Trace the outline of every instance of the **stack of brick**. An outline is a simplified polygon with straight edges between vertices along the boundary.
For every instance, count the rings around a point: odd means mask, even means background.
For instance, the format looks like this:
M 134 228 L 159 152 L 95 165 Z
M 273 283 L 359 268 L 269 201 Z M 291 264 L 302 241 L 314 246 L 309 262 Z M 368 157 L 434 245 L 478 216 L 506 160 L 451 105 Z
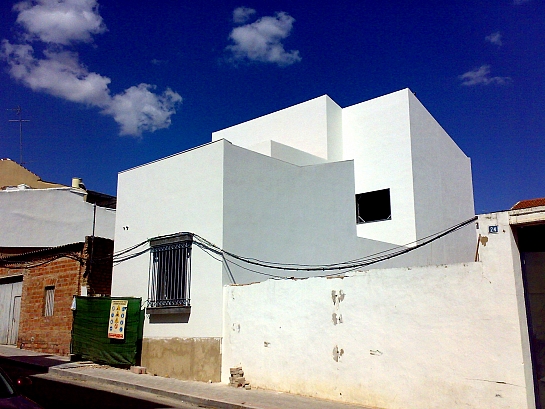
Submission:
M 91 237 L 87 236 L 82 256 L 85 260 L 85 270 L 83 277 L 82 285 L 87 286 L 88 296 L 104 295 L 108 296 L 111 294 L 112 268 L 113 240 L 99 237 Z
M 230 368 L 230 375 L 229 382 L 230 386 L 237 387 L 243 387 L 246 389 L 251 389 L 250 383 L 246 382 L 242 368 L 243 367 L 233 367 L 235 368 Z

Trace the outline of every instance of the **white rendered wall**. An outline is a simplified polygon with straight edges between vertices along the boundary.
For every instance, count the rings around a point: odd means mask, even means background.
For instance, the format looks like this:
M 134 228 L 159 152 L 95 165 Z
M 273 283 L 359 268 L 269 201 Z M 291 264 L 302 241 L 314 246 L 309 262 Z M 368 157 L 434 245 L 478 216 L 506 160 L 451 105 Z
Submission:
M 409 90 L 403 90 L 342 110 L 326 96 L 214 133 L 215 142 L 121 173 L 119 177 L 116 235 L 116 252 L 153 237 L 184 231 L 194 232 L 227 250 L 242 256 L 283 263 L 326 264 L 364 257 L 417 239 L 414 196 Z M 230 271 L 195 247 L 192 262 L 193 278 L 191 289 L 192 313 L 189 322 L 178 325 L 152 323 L 145 328 L 146 336 L 218 337 L 221 324 L 219 317 L 221 284 L 232 282 L 231 272 L 237 284 L 260 281 L 268 277 L 231 265 Z M 475 236 L 471 226 L 464 230 L 463 243 L 471 241 L 472 247 L 465 246 L 453 260 L 451 249 L 441 243 L 452 236 L 407 254 L 382 263 L 381 267 L 415 266 L 473 259 L 475 252 Z M 114 269 L 113 295 L 130 295 L 147 299 L 147 287 L 149 259 L 147 255 L 123 263 Z M 355 226 L 355 194 L 390 187 L 392 202 L 392 220 Z M 265 273 L 283 276 L 313 276 L 332 272 L 271 271 L 245 265 Z M 330 162 L 343 152 L 347 160 Z
M 470 161 L 408 89 L 405 89 L 342 109 L 326 95 L 217 132 L 212 135 L 213 140 L 224 138 L 236 145 L 298 165 L 307 165 L 319 163 L 316 158 L 329 161 L 354 160 L 355 184 L 355 194 L 390 188 L 392 220 L 361 224 L 357 226 L 358 237 L 401 245 L 405 245 L 468 219 L 473 216 L 473 202 Z M 473 238 L 473 233 L 460 231 L 453 242 L 465 242 L 463 250 L 451 258 L 448 262 L 467 261 L 460 253 L 466 253 L 468 244 Z M 449 244 L 444 246 L 433 250 L 445 253 Z
M 341 160 L 340 152 L 341 148 L 338 138 L 341 133 L 340 108 L 327 96 L 325 95 L 302 103 L 213 133 L 212 140 L 226 139 L 239 146 L 249 149 L 261 142 L 272 140 L 325 159 L 334 160 Z M 331 155 L 327 154 L 330 149 Z
M 526 323 L 521 308 L 524 302 L 520 290 L 520 266 L 516 266 L 516 251 L 508 225 L 503 224 L 502 233 L 488 238 L 487 245 L 480 248 L 482 262 L 428 267 L 370 270 L 342 278 L 311 278 L 304 280 L 272 280 L 245 286 L 226 286 L 224 290 L 224 325 L 222 381 L 227 383 L 230 367 L 242 366 L 247 380 L 252 386 L 389 409 L 424 408 L 533 408 L 533 392 Z
M 358 236 L 371 239 L 405 245 L 416 240 L 416 236 L 411 148 L 410 124 L 408 98 L 408 89 L 396 92 L 342 109 L 342 126 L 344 149 L 344 159 L 353 159 L 355 174 L 355 194 L 390 188 L 392 220 L 382 221 L 360 224 L 357 227 Z
M 251 146 L 248 149 L 258 153 L 296 165 L 303 166 L 328 162 L 327 160 L 292 147 L 270 140 L 267 140 Z
M 79 189 L 63 188 L 51 188 L 49 189 L 29 189 L 0 191 L 0 247 L 53 247 L 72 243 L 85 241 L 85 236 L 91 236 L 93 232 L 94 205 L 84 201 L 85 192 Z M 95 236 L 114 239 L 115 210 L 96 206 Z
M 285 264 L 301 264 L 324 265 L 358 259 L 391 249 L 397 245 L 358 237 L 356 233 L 354 191 L 354 161 L 337 162 L 308 166 L 298 166 L 226 143 L 224 164 L 223 209 L 223 242 L 225 250 L 246 257 Z M 463 229 L 462 234 L 456 232 L 401 256 L 393 258 L 376 265 L 380 268 L 437 264 L 445 264 L 452 261 L 470 261 L 474 259 L 476 247 L 475 226 L 473 222 Z M 334 274 L 339 271 L 307 271 L 268 269 L 234 260 L 228 264 L 233 277 L 229 277 L 229 271 L 224 271 L 223 283 L 248 283 L 266 280 L 268 276 L 243 269 L 235 264 L 260 272 L 277 276 L 304 277 Z M 470 245 L 464 247 L 451 244 L 457 240 Z
M 328 154 L 327 159 L 330 161 L 338 161 L 345 160 L 344 154 L 343 135 L 343 110 L 330 98 L 326 95 L 327 123 L 328 147 Z
M 461 222 L 474 217 L 473 192 L 470 160 L 461 150 L 410 91 L 409 94 L 411 144 L 416 232 L 419 238 L 442 231 Z M 437 246 L 433 251 L 443 253 L 445 262 L 470 261 L 462 255 L 475 251 L 475 243 L 473 237 L 473 225 L 449 236 L 442 241 L 442 247 Z
M 195 232 L 220 246 L 222 246 L 223 204 L 223 156 L 225 141 L 219 141 L 126 171 L 119 174 L 115 250 L 119 251 L 154 237 L 181 232 Z M 188 323 L 150 323 L 147 317 L 144 327 L 144 337 L 221 337 L 221 312 L 222 270 L 220 264 L 193 245 L 192 257 L 191 298 L 191 312 Z M 112 296 L 134 296 L 148 300 L 149 253 L 122 263 L 114 267 L 112 286 Z M 166 315 L 158 319 L 167 321 L 173 317 Z
M 229 251 L 239 255 L 277 262 L 318 264 L 344 261 L 391 248 L 391 244 L 356 238 L 353 214 L 355 210 L 353 184 L 353 165 L 351 161 L 330 163 L 312 166 L 298 166 L 236 146 L 223 139 L 119 174 L 115 248 L 117 252 L 154 237 L 181 232 L 192 232 Z M 237 283 L 259 282 L 267 277 L 238 267 L 230 262 L 230 271 L 222 268 L 223 264 L 193 245 L 192 261 L 191 308 L 189 322 L 157 322 L 157 316 L 145 322 L 144 333 L 145 338 L 194 337 L 221 337 L 221 324 L 222 284 L 232 282 L 231 273 Z M 149 253 L 114 266 L 112 296 L 148 297 Z M 326 274 L 322 271 L 302 272 L 270 270 L 244 265 L 262 272 L 284 276 Z
M 238 255 L 282 263 L 311 264 L 319 265 L 345 261 L 391 248 L 392 244 L 360 239 L 356 236 L 354 189 L 353 161 L 335 162 L 309 166 L 298 166 L 282 161 L 227 143 L 225 153 L 223 200 L 224 223 L 223 236 L 224 249 Z M 245 264 L 243 266 L 270 274 L 284 276 L 311 276 L 327 274 L 332 272 L 316 271 L 271 270 Z M 236 283 L 261 281 L 267 277 L 230 265 Z

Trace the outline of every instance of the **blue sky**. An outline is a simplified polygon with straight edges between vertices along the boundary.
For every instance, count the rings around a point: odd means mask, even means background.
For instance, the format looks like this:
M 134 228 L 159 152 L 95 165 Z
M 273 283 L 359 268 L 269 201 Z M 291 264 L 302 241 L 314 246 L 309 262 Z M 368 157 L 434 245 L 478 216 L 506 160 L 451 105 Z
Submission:
M 23 159 L 25 166 L 46 180 L 68 184 L 73 176 L 82 177 L 87 188 L 115 195 L 118 172 L 210 141 L 212 132 L 326 94 L 343 107 L 409 87 L 472 161 L 476 213 L 507 209 L 519 200 L 545 196 L 545 6 L 542 0 L 460 1 L 330 1 L 302 2 L 284 1 L 190 2 L 169 0 L 154 2 L 76 0 L 2 1 L 0 27 L 0 156 L 19 161 L 19 125 L 8 120 L 18 118 L 10 108 L 22 106 L 23 128 Z

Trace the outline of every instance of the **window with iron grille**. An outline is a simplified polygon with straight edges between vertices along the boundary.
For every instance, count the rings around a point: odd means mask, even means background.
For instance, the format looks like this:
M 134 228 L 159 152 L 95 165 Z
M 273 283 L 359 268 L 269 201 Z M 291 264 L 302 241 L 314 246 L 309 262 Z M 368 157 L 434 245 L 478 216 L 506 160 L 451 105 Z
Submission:
M 190 307 L 190 294 L 191 272 L 190 266 L 191 250 L 193 238 L 188 232 L 174 235 L 158 237 L 150 240 L 150 269 L 148 303 L 148 308 L 153 309 L 176 307 Z
M 44 316 L 48 317 L 49 316 L 53 316 L 54 310 L 54 297 L 55 287 L 53 286 L 46 286 L 45 288 L 44 305 Z

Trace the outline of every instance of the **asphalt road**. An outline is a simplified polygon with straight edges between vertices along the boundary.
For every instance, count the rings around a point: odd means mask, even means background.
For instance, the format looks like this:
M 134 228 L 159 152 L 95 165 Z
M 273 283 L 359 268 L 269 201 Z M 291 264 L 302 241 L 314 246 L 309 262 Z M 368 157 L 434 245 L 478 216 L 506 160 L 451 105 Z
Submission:
M 27 396 L 41 405 L 46 409 L 50 409 L 62 407 L 74 407 L 86 409 L 97 408 L 105 409 L 114 408 L 142 409 L 163 408 L 170 408 L 193 409 L 206 407 L 196 405 L 146 392 L 141 392 L 133 390 L 129 390 L 115 386 L 110 386 L 86 381 L 70 380 L 46 373 L 42 369 L 29 367 L 11 362 L 1 361 L 0 365 L 14 380 L 18 377 L 29 376 L 33 384 L 23 388 L 22 392 Z

